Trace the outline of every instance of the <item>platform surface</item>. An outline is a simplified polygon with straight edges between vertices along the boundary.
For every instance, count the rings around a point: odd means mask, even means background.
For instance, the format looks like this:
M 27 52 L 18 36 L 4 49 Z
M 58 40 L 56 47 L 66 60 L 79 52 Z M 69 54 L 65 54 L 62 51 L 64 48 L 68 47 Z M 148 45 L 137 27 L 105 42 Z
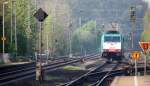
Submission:
M 19 65 L 31 63 L 33 62 L 16 62 L 16 63 L 4 64 L 0 65 L 0 67 L 5 67 L 10 66 Z
M 150 76 L 117 76 L 113 81 L 111 85 L 109 86 L 150 86 Z

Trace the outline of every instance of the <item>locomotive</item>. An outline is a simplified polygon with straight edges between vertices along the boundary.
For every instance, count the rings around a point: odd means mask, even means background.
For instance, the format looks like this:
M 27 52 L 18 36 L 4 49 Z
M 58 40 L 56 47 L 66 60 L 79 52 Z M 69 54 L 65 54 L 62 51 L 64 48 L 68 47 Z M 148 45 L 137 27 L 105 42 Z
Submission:
M 122 60 L 122 59 L 124 55 L 123 56 L 124 52 L 123 45 L 124 42 L 123 35 L 117 31 L 106 31 L 108 32 L 104 32 L 101 37 L 101 51 L 100 49 L 102 57 L 105 58 L 109 59 L 110 60 Z

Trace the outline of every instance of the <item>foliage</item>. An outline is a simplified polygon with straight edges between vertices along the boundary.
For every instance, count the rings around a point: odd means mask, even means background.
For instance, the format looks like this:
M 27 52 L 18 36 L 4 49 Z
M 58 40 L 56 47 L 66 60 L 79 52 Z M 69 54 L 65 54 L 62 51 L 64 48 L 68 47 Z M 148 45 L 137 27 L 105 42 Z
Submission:
M 16 16 L 17 34 L 17 53 L 18 55 L 27 56 L 32 55 L 35 53 L 33 52 L 40 50 L 38 49 L 39 43 L 38 45 L 39 38 L 38 40 L 39 35 L 37 34 L 41 33 L 39 31 L 39 23 L 35 22 L 37 21 L 33 16 L 33 15 L 36 11 L 36 9 L 34 5 L 31 3 L 34 3 L 30 0 L 16 0 Z M 58 3 L 47 1 L 54 5 L 47 9 L 54 9 L 56 3 L 57 4 L 58 4 L 56 8 L 58 10 L 62 10 L 66 9 L 65 11 L 61 11 L 64 13 L 60 14 L 59 11 L 54 11 L 52 14 L 51 11 L 48 11 L 49 16 L 48 17 L 45 21 L 43 27 L 44 28 L 42 32 L 43 34 L 43 49 L 46 50 L 47 48 L 47 36 L 48 38 L 48 49 L 55 55 L 64 55 L 65 53 L 66 42 L 65 33 L 64 29 L 68 28 L 68 24 L 69 20 L 68 16 L 70 16 L 69 12 L 69 8 L 65 5 L 63 5 L 60 3 L 61 1 Z M 12 14 L 15 8 L 12 6 L 11 5 L 12 0 L 8 0 L 9 1 L 5 8 L 6 12 L 5 20 L 6 24 L 5 28 L 6 38 L 7 38 L 5 46 L 5 52 L 9 52 L 10 53 L 15 54 L 15 41 L 14 36 L 15 38 L 14 23 L 14 15 L 13 18 L 13 36 L 12 34 L 13 39 L 11 43 L 11 30 L 11 25 L 10 23 Z M 2 25 L 0 22 L 0 37 L 2 37 Z M 2 41 L 0 41 L 0 51 L 2 51 Z M 2 3 L 7 0 L 1 0 L 0 0 L 0 4 L 2 7 Z M 2 20 L 1 15 L 2 17 L 2 11 L 0 11 L 0 20 Z M 45 5 L 47 4 L 46 2 Z M 30 5 L 30 9 L 29 7 Z M 2 9 L 1 7 L 0 9 Z M 55 15 L 56 13 L 56 17 Z M 54 18 L 55 17 L 57 18 Z M 63 22 L 65 23 L 62 23 Z
M 46 19 L 44 23 L 44 24 L 43 28 L 44 26 L 43 33 L 46 33 L 44 34 L 43 35 L 43 39 L 44 47 L 43 45 L 44 49 L 47 49 L 47 40 L 48 42 L 48 48 L 50 48 L 51 50 L 52 46 L 52 28 L 53 30 L 52 25 L 52 17 L 49 15 Z M 47 39 L 48 36 L 48 41 Z M 44 42 L 44 40 L 45 40 L 45 41 Z
M 90 51 L 98 49 L 99 45 L 98 41 L 97 40 L 99 33 L 98 35 L 98 30 L 101 28 L 96 28 L 96 21 L 89 21 L 81 27 L 76 29 L 76 31 L 74 31 L 73 36 L 73 44 L 72 42 L 73 47 L 73 51 L 76 52 L 80 50 L 82 48 L 87 51 L 92 50 Z
M 35 18 L 34 20 L 33 14 L 35 11 L 35 10 L 32 4 L 31 5 L 31 0 L 16 0 L 16 21 L 17 37 L 17 46 L 18 50 L 17 51 L 18 55 L 25 55 L 33 53 L 33 50 L 35 46 L 36 37 L 35 22 Z M 12 1 L 13 0 L 8 0 L 8 3 L 5 8 L 5 28 L 6 40 L 7 38 L 5 46 L 5 52 L 14 53 L 15 53 L 15 43 L 14 39 L 15 35 L 14 16 L 13 17 L 12 33 L 14 34 L 12 34 L 13 40 L 11 44 L 11 20 L 12 12 L 13 14 L 15 10 L 14 6 L 11 5 Z M 2 14 L 1 10 L 0 12 L 0 16 Z M 0 5 L 2 2 L 4 1 L 0 1 Z M 30 15 L 27 14 L 30 12 Z M 30 8 L 28 7 L 30 4 Z M 32 53 L 29 53 L 30 51 Z M 1 33 L 0 33 L 0 34 L 3 34 Z M 1 41 L 0 43 L 2 43 Z M 0 49 L 2 49 L 1 47 Z M 27 52 L 28 50 L 29 52 Z M 29 23 L 30 21 L 30 24 Z M 29 27 L 30 26 L 30 29 Z M 0 31 L 1 32 L 3 31 Z
M 60 55 L 64 55 L 65 53 L 65 49 L 64 51 L 66 44 L 65 40 L 64 42 L 65 39 L 64 34 L 64 30 L 61 25 L 56 23 L 54 27 L 54 23 L 52 22 L 53 20 L 51 15 L 50 14 L 46 20 L 45 19 L 43 33 L 46 33 L 44 34 L 43 35 L 43 41 L 44 47 L 43 45 L 45 51 L 47 48 L 50 50 L 51 53 L 52 51 L 53 55 L 58 55 L 56 56 Z M 48 40 L 48 45 L 47 43 Z
M 146 41 L 144 42 L 149 41 L 150 43 L 150 37 L 149 39 L 150 35 L 150 10 L 147 10 L 146 14 L 145 12 L 144 21 L 144 30 L 141 36 L 141 41 Z
M 141 41 L 148 42 L 150 42 L 150 9 L 148 9 L 145 14 L 144 19 L 144 30 L 141 36 Z M 148 51 L 148 55 L 150 56 L 150 48 Z
M 64 1 L 61 1 L 57 3 L 53 0 L 52 3 L 51 1 L 46 1 L 51 3 L 50 9 L 48 6 L 45 8 L 49 10 L 54 9 L 56 10 L 48 11 L 46 10 L 49 16 L 46 19 L 43 24 L 43 28 L 42 32 L 43 34 L 42 39 L 43 45 L 43 50 L 50 50 L 53 56 L 65 55 L 69 53 L 69 43 L 68 38 L 69 38 L 68 34 L 68 30 L 72 29 L 72 49 L 73 53 L 80 52 L 82 49 L 83 54 L 83 50 L 90 51 L 98 49 L 99 45 L 98 39 L 99 40 L 100 38 L 98 33 L 99 27 L 96 27 L 96 21 L 89 21 L 82 26 L 77 28 L 72 25 L 73 19 L 71 19 L 71 13 L 70 8 L 66 5 L 64 5 L 60 4 Z M 33 16 L 33 15 L 36 11 L 35 6 L 33 5 L 31 0 L 16 0 L 16 12 L 17 38 L 17 54 L 20 56 L 29 56 L 33 55 L 35 51 L 38 51 L 39 41 L 39 23 L 35 22 L 37 21 Z M 6 46 L 5 52 L 15 54 L 15 38 L 14 40 L 15 35 L 14 22 L 14 18 L 13 21 L 12 29 L 13 34 L 13 36 L 12 34 L 13 39 L 11 44 L 11 23 L 11 14 L 13 10 L 14 12 L 14 7 L 11 6 L 11 1 L 13 0 L 8 0 L 9 2 L 5 9 L 6 11 L 5 20 L 5 31 L 7 40 L 6 41 L 5 48 Z M 0 23 L 0 37 L 2 37 L 2 26 Z M 2 51 L 2 41 L 0 41 L 0 51 Z M 4 0 L 0 0 L 1 7 Z M 0 11 L 0 19 L 2 15 L 2 11 Z M 60 14 L 59 10 L 62 11 Z M 47 4 L 49 3 L 45 3 L 45 5 Z M 57 4 L 56 6 L 54 5 Z

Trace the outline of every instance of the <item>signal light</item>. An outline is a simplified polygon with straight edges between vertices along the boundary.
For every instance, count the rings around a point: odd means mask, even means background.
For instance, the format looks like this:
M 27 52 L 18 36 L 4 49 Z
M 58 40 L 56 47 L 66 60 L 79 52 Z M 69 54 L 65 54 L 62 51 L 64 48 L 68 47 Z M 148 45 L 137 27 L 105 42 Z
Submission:
M 131 7 L 130 10 L 130 19 L 131 21 L 135 21 L 136 19 L 136 7 Z

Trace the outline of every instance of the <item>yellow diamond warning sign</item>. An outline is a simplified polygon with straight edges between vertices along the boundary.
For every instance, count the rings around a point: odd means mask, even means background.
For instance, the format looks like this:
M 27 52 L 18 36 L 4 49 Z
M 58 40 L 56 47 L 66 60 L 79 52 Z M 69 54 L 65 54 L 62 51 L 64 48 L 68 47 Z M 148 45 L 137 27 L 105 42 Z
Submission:
M 131 54 L 132 59 L 135 60 L 139 60 L 141 56 L 141 52 L 137 51 L 133 51 Z
M 0 39 L 5 41 L 6 39 L 6 37 L 3 37 Z

